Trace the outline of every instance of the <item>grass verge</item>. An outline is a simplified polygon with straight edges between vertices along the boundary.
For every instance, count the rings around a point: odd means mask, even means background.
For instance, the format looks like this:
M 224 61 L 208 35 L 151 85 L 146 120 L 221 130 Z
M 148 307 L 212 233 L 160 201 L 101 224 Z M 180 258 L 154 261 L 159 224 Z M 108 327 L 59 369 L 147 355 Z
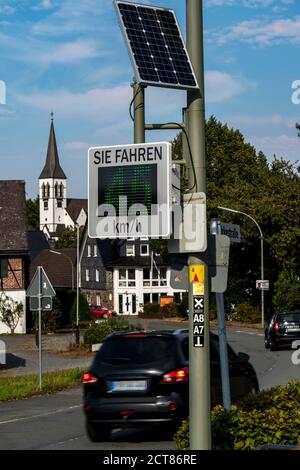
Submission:
M 41 392 L 39 389 L 39 380 L 37 375 L 33 375 L 10 377 L 0 377 L 0 401 L 4 401 L 28 398 L 35 395 L 48 394 L 54 393 L 69 387 L 78 383 L 80 383 L 82 375 L 84 371 L 79 368 L 60 371 L 50 372 L 43 374 L 43 388 Z

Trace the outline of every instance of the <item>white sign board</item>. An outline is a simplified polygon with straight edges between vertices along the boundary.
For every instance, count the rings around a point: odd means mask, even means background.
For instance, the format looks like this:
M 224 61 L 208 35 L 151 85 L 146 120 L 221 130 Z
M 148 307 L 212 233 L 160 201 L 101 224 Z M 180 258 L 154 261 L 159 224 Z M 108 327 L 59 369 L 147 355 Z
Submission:
M 269 280 L 257 280 L 256 283 L 256 289 L 261 290 L 269 290 Z
M 229 237 L 231 243 L 241 243 L 241 237 L 240 230 L 240 226 L 238 225 L 226 223 L 221 222 L 220 224 L 221 230 L 221 234 Z
M 172 148 L 170 143 L 163 142 L 90 148 L 88 154 L 88 233 L 91 238 L 124 238 L 133 237 L 137 238 L 144 237 L 169 237 L 171 230 L 171 175 L 172 167 L 171 154 Z
M 183 195 L 183 205 L 173 205 L 173 233 L 168 245 L 169 253 L 192 253 L 205 252 L 207 248 L 207 240 L 206 193 L 192 193 Z

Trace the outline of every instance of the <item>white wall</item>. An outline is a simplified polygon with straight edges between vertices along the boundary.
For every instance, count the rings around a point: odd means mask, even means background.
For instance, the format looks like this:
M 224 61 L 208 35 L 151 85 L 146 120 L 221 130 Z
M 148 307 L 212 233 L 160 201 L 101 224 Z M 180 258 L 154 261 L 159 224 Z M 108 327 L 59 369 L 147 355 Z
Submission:
M 4 291 L 5 294 L 10 297 L 15 301 L 20 302 L 22 302 L 24 306 L 24 312 L 22 316 L 19 321 L 18 325 L 15 331 L 15 333 L 20 334 L 26 333 L 26 294 L 24 290 L 15 290 L 11 291 Z M 0 321 L 0 334 L 6 333 L 10 333 L 10 329 L 4 324 Z

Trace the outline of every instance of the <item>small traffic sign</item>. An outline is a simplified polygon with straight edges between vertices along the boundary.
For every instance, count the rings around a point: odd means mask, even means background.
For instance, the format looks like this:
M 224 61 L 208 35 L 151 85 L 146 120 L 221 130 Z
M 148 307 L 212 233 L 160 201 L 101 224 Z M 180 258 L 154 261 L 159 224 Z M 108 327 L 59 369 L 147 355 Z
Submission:
M 26 293 L 27 298 L 28 297 L 37 297 L 41 294 L 42 297 L 51 297 L 56 296 L 56 294 L 50 281 L 46 273 L 43 268 L 44 267 L 38 267 L 34 276 Z M 40 280 L 39 277 L 39 268 L 40 270 Z
M 256 289 L 261 290 L 269 290 L 269 280 L 257 280 L 256 283 Z
M 52 297 L 42 297 L 41 300 L 41 309 L 44 311 L 51 311 L 52 309 Z M 30 297 L 30 309 L 31 311 L 35 311 L 39 310 L 39 301 L 38 297 Z
M 204 265 L 193 265 L 195 266 L 190 266 L 190 282 L 197 282 L 203 283 L 204 281 Z

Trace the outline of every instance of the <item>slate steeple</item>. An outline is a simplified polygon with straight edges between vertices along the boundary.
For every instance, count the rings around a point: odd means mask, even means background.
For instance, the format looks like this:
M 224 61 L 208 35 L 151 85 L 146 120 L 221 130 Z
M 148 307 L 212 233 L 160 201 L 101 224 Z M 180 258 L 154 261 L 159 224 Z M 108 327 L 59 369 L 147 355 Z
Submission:
M 53 121 L 53 111 L 51 114 L 51 123 L 49 139 L 48 146 L 46 161 L 45 165 L 40 175 L 39 179 L 47 179 L 51 178 L 62 179 L 67 179 L 65 174 L 60 165 L 58 153 L 57 148 L 55 133 Z

